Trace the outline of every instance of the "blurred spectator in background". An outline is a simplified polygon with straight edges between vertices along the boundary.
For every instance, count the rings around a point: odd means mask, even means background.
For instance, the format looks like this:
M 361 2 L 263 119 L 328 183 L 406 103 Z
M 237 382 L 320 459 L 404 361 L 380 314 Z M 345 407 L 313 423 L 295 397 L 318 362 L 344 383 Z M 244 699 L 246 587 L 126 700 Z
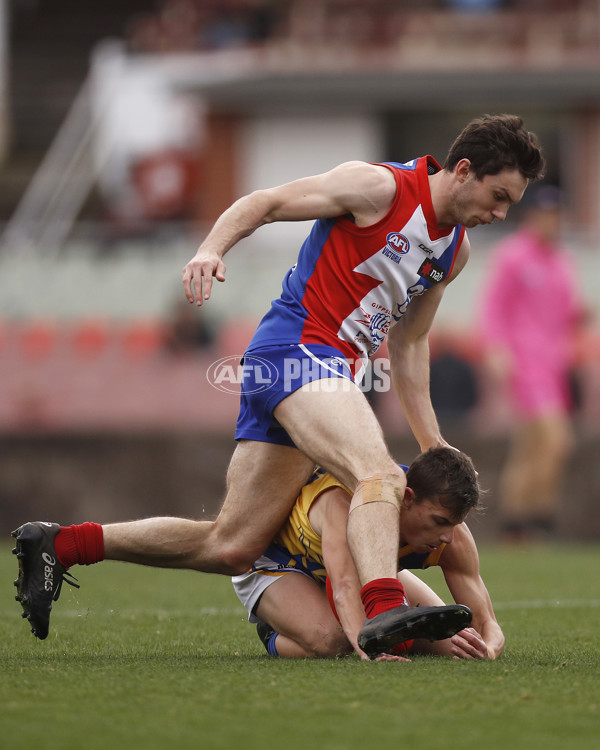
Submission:
M 131 21 L 127 34 L 130 51 L 144 53 L 165 53 L 195 51 L 211 51 L 243 48 L 263 43 L 276 34 L 277 27 L 289 4 L 278 0 L 163 0 L 157 11 L 137 15 Z
M 561 194 L 555 186 L 543 185 L 529 190 L 523 205 L 524 215 L 520 229 L 500 244 L 493 259 L 488 283 L 484 288 L 482 312 L 483 338 L 486 348 L 486 360 L 493 378 L 508 385 L 517 424 L 500 481 L 499 498 L 503 535 L 506 541 L 549 538 L 555 531 L 557 505 L 565 466 L 572 449 L 574 440 L 570 416 L 573 406 L 570 379 L 575 334 L 588 318 L 588 313 L 581 300 L 573 260 L 559 242 Z
M 472 413 L 478 402 L 479 396 L 477 376 L 475 368 L 468 358 L 462 354 L 459 347 L 450 334 L 446 333 L 439 337 L 431 351 L 430 374 L 430 391 L 432 403 L 442 429 L 460 428 L 465 426 L 465 422 Z
M 168 352 L 174 355 L 182 355 L 195 353 L 211 346 L 215 339 L 213 328 L 207 322 L 203 312 L 189 305 L 186 300 L 178 301 L 174 305 L 171 319 L 168 323 L 166 340 L 165 342 Z
M 303 48 L 323 44 L 380 48 L 396 45 L 401 38 L 411 34 L 411 20 L 420 15 L 427 20 L 424 32 L 428 37 L 447 36 L 450 22 L 452 35 L 464 30 L 464 24 L 476 23 L 479 34 L 493 37 L 503 36 L 509 44 L 520 38 L 525 45 L 530 32 L 540 32 L 540 21 L 548 21 L 547 14 L 584 11 L 587 0 L 420 0 L 416 3 L 410 0 L 269 0 L 162 0 L 157 9 L 135 16 L 131 21 L 127 36 L 130 50 L 139 53 L 205 52 L 254 48 L 283 41 Z M 579 21 L 568 32 L 576 39 L 580 36 Z M 438 14 L 442 20 L 437 29 L 429 24 Z M 569 27 L 562 18 L 559 33 Z M 550 26 L 555 30 L 556 20 L 550 19 Z

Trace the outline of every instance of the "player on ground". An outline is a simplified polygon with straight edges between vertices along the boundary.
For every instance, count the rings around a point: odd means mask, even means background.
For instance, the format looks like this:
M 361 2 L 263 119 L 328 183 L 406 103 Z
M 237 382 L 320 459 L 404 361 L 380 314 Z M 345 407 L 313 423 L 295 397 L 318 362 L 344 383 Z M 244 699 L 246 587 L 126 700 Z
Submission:
M 464 228 L 504 219 L 510 206 L 520 200 L 529 181 L 540 178 L 544 162 L 537 140 L 514 115 L 480 117 L 467 125 L 451 147 L 443 168 L 429 155 L 405 164 L 344 163 L 332 171 L 244 196 L 223 213 L 182 273 L 188 301 L 200 304 L 210 297 L 213 279 L 225 280 L 224 254 L 260 226 L 277 221 L 317 220 L 284 282 L 282 295 L 263 319 L 247 351 L 236 438 L 238 443 L 227 472 L 227 494 L 215 523 L 166 517 L 100 527 L 93 525 L 68 530 L 27 523 L 15 532 L 20 566 L 17 595 L 37 637 L 46 637 L 52 598 L 57 595 L 62 570 L 72 564 L 106 558 L 153 565 L 231 574 L 243 572 L 262 554 L 289 513 L 317 463 L 336 477 L 353 493 L 348 522 L 348 539 L 362 587 L 361 595 L 372 630 L 381 627 L 393 634 L 413 614 L 404 604 L 404 591 L 396 576 L 400 504 L 406 489 L 405 475 L 389 454 L 377 419 L 355 381 L 387 335 L 393 383 L 421 451 L 445 444 L 430 401 L 428 334 L 445 289 L 466 264 L 470 248 Z M 278 375 L 269 389 L 259 388 L 253 379 L 257 357 Z M 58 562 L 52 567 L 52 579 L 45 578 L 43 554 Z
M 248 611 L 250 622 L 257 622 L 257 630 L 269 654 L 290 658 L 333 657 L 356 651 L 363 658 L 370 658 L 358 646 L 358 635 L 365 617 L 359 593 L 360 585 L 345 536 L 345 525 L 351 500 L 349 491 L 330 475 L 320 470 L 303 489 L 289 517 L 265 552 L 247 573 L 233 578 L 234 589 Z M 443 605 L 443 600 L 409 570 L 440 565 L 454 601 L 466 604 L 473 614 L 473 627 L 467 627 L 449 640 L 423 640 L 401 645 L 403 651 L 449 655 L 458 658 L 492 658 L 503 652 L 504 636 L 496 620 L 490 598 L 479 573 L 479 559 L 474 540 L 465 523 L 466 514 L 479 502 L 480 491 L 474 467 L 468 457 L 454 449 L 441 447 L 420 454 L 407 471 L 407 486 L 400 511 L 401 544 L 398 561 L 399 575 L 409 601 L 420 605 L 414 612 Z M 381 645 L 376 645 L 375 654 L 386 651 Z

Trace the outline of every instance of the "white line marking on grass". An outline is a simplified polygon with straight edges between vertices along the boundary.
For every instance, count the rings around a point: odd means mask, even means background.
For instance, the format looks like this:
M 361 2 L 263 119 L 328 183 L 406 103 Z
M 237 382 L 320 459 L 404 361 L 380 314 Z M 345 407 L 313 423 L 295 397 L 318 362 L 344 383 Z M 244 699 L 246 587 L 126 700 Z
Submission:
M 247 616 L 242 606 L 221 608 L 215 607 L 202 607 L 191 609 L 166 609 L 128 608 L 105 610 L 96 610 L 92 608 L 70 609 L 63 609 L 57 608 L 56 615 L 63 617 L 78 618 L 111 615 L 127 618 L 134 617 L 143 617 L 164 619 L 185 617 L 189 618 L 214 617 L 233 617 L 246 620 Z M 502 602 L 493 602 L 494 609 L 499 611 L 506 610 L 553 609 L 579 608 L 587 609 L 600 607 L 600 599 L 566 599 L 562 600 L 526 600 Z M 0 617 L 10 617 L 18 612 L 15 608 L 0 610 Z
M 527 600 L 508 602 L 493 602 L 494 609 L 498 610 L 517 609 L 534 609 L 557 608 L 596 608 L 600 607 L 600 599 L 580 599 L 566 600 Z
M 196 609 L 177 610 L 132 608 L 111 610 L 107 613 L 123 616 L 166 617 L 198 617 L 213 616 L 244 617 L 245 610 L 241 608 L 229 607 L 225 608 L 209 607 L 200 607 Z M 600 599 L 566 599 L 562 600 L 520 600 L 504 602 L 493 602 L 495 610 L 515 610 L 567 608 L 578 608 L 587 609 L 600 607 Z M 84 611 L 80 610 L 66 610 L 61 613 L 67 616 L 78 617 L 94 614 L 93 610 Z
M 240 617 L 244 619 L 245 611 L 241 604 L 239 608 L 200 607 L 196 609 L 177 610 L 168 609 L 118 608 L 119 609 L 101 610 L 82 606 L 81 609 L 62 609 L 58 606 L 51 616 L 71 617 L 76 618 L 112 615 L 120 617 L 176 618 L 185 617 L 193 618 L 211 616 Z M 18 614 L 18 610 L 12 608 L 0 610 L 0 617 L 9 617 Z
M 67 609 L 63 611 L 57 611 L 57 614 L 69 617 L 83 617 L 101 615 L 113 615 L 123 617 L 138 617 L 174 618 L 187 617 L 191 618 L 211 616 L 244 617 L 245 611 L 240 605 L 240 608 L 226 607 L 228 608 L 206 607 L 199 607 L 195 609 L 168 609 L 122 608 L 107 610 L 96 610 L 92 608 L 83 608 L 79 610 Z

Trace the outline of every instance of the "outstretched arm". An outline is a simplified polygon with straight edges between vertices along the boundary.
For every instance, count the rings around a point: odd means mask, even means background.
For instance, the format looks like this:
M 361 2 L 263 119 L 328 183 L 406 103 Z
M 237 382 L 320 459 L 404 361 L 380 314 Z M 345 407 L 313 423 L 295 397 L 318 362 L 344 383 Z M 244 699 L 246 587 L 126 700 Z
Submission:
M 490 596 L 479 572 L 479 558 L 475 542 L 467 526 L 463 523 L 456 527 L 452 543 L 445 549 L 440 562 L 448 587 L 455 601 L 469 607 L 473 613 L 472 627 L 452 637 L 453 653 L 462 658 L 497 658 L 504 650 L 505 638 L 496 618 Z M 476 635 L 469 633 L 473 629 Z
M 197 305 L 210 298 L 213 277 L 224 282 L 226 269 L 223 259 L 224 254 L 243 238 L 249 236 L 259 227 L 269 223 L 281 221 L 299 221 L 335 217 L 348 214 L 353 216 L 358 225 L 366 225 L 376 222 L 387 212 L 394 198 L 396 188 L 393 174 L 385 167 L 355 161 L 345 163 L 323 174 L 304 178 L 277 187 L 256 191 L 239 199 L 221 215 L 193 258 L 184 267 L 182 277 L 185 295 L 190 303 L 195 300 Z

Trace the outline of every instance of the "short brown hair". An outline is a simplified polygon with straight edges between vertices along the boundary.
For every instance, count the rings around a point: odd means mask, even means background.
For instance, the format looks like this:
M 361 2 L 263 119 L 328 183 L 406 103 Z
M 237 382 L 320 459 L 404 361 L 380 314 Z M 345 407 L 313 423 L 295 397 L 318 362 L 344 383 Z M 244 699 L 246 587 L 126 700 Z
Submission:
M 460 160 L 464 158 L 469 159 L 474 173 L 478 180 L 482 180 L 486 175 L 496 175 L 504 169 L 518 169 L 521 174 L 530 181 L 542 179 L 545 171 L 545 160 L 537 136 L 533 133 L 526 130 L 522 118 L 516 115 L 503 114 L 499 115 L 485 115 L 471 121 L 458 136 L 450 148 L 444 166 L 447 171 L 453 171 Z
M 476 472 L 471 459 L 464 453 L 448 447 L 437 447 L 420 454 L 411 464 L 406 474 L 407 486 L 413 490 L 417 502 L 427 499 L 438 502 L 450 510 L 457 519 L 462 519 L 470 510 L 478 505 L 481 494 Z

